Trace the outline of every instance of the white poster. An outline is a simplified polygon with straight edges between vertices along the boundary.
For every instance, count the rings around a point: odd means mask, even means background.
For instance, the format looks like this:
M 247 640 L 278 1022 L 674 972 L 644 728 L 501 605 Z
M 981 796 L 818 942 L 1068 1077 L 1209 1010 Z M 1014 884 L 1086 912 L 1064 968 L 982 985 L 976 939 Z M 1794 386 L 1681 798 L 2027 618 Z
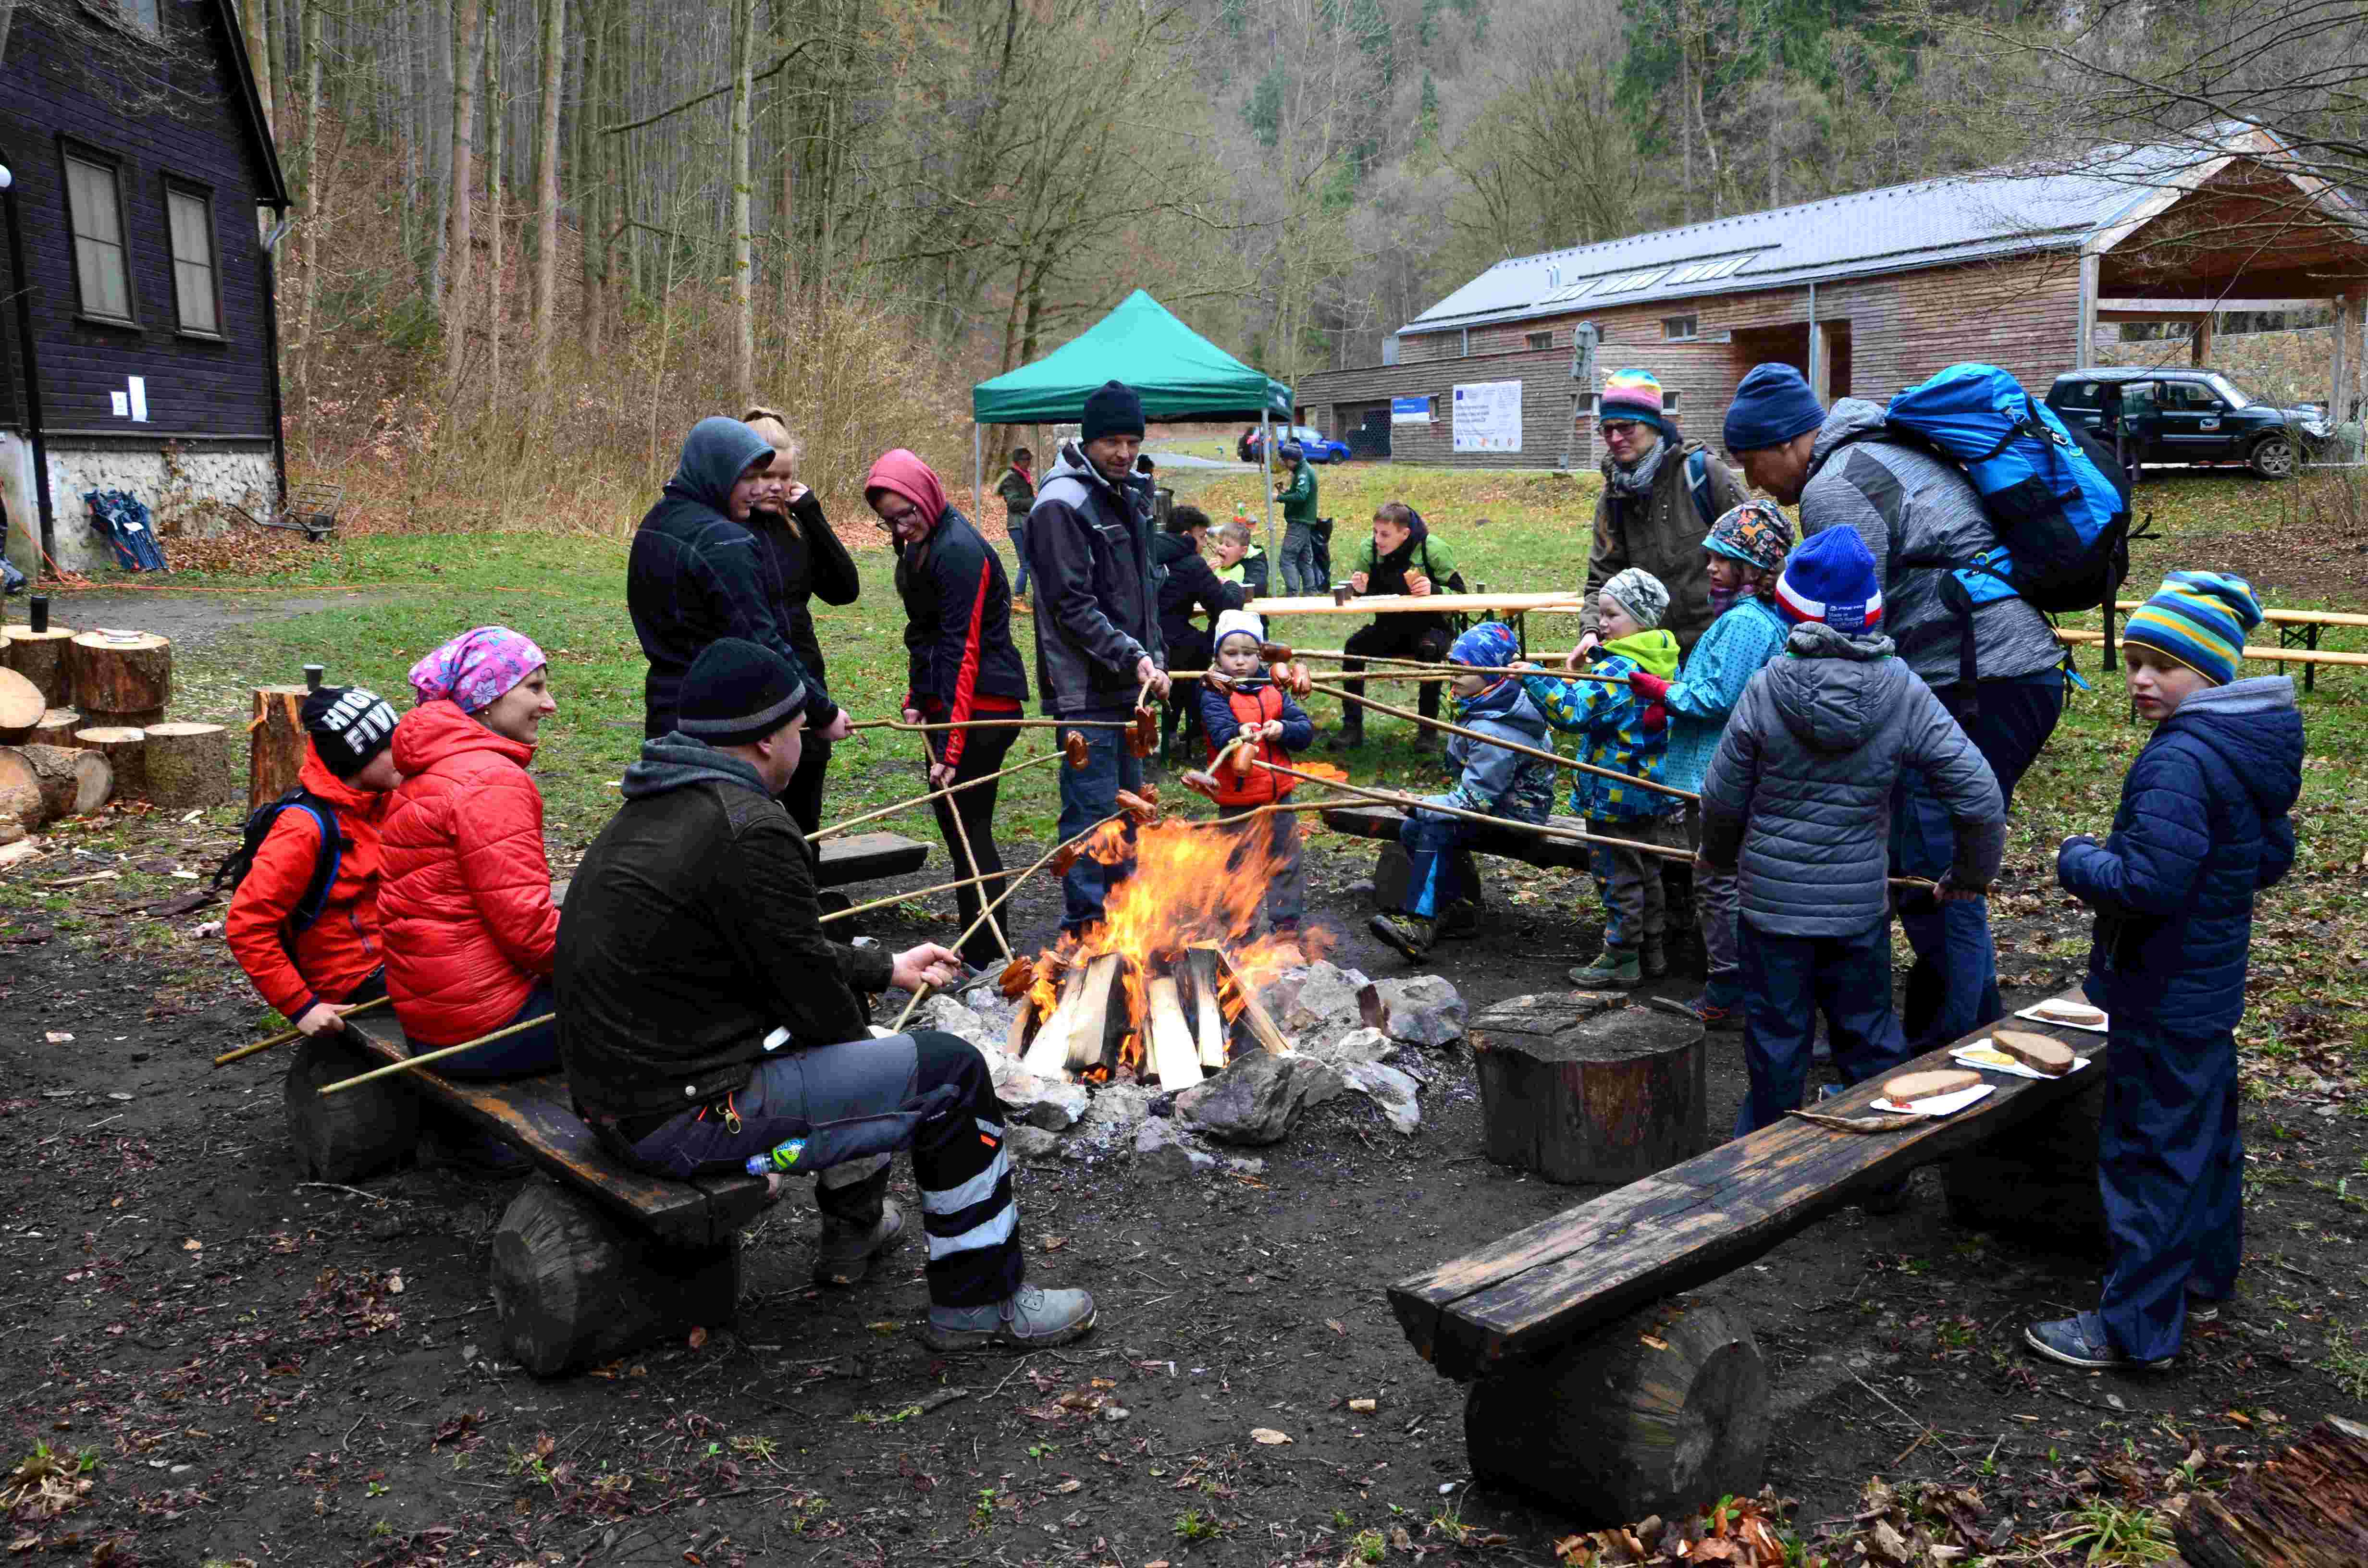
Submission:
M 1458 453 L 1521 451 L 1521 383 L 1519 380 L 1495 382 L 1455 385 L 1453 389 L 1452 449 Z

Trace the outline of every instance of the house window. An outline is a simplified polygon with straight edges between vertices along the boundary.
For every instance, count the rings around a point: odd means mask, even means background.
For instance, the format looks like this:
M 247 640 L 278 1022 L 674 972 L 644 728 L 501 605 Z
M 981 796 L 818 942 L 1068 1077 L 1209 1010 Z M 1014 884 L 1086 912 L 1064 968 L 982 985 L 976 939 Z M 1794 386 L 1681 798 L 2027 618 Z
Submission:
M 1526 333 L 1525 337 L 1526 348 L 1530 350 L 1544 350 L 1552 347 L 1552 331 Z
M 1698 336 L 1698 316 L 1693 314 L 1683 315 L 1663 318 L 1662 326 L 1665 340 L 1673 341 L 1692 340 Z
M 85 315 L 129 324 L 132 319 L 119 179 L 115 168 L 70 154 L 65 159 L 69 204 L 81 312 Z
M 217 263 L 211 199 L 201 192 L 167 187 L 166 199 L 178 324 L 182 332 L 215 335 L 220 334 L 217 284 Z
M 1665 387 L 1663 394 L 1663 409 L 1665 414 L 1674 414 L 1679 410 L 1681 395 L 1680 390 L 1673 387 Z

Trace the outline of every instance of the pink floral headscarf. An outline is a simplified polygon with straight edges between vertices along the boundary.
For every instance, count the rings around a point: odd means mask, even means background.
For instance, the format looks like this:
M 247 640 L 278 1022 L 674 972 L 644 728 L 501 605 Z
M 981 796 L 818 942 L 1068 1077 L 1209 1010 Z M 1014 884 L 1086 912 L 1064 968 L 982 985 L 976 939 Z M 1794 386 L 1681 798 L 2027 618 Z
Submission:
M 478 627 L 447 642 L 416 663 L 409 672 L 409 681 L 420 703 L 450 699 L 465 713 L 474 714 L 488 706 L 548 662 L 542 651 L 530 639 L 505 626 Z

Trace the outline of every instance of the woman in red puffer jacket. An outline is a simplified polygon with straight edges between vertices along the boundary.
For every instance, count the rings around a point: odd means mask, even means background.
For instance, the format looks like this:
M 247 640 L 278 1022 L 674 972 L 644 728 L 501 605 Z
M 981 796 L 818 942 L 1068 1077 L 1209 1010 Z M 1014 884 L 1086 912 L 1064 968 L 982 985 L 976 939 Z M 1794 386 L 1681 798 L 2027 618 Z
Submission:
M 389 985 L 398 1018 L 415 1051 L 456 1044 L 553 1012 L 552 976 L 558 915 L 552 903 L 539 791 L 527 771 L 542 718 L 554 711 L 541 649 L 508 628 L 484 626 L 453 640 L 421 660 L 409 676 L 420 703 L 397 724 L 393 751 L 403 778 L 382 825 L 383 878 L 379 897 Z M 436 1070 L 452 1077 L 495 1077 L 552 1070 L 557 1063 L 555 1031 L 546 1024 L 439 1063 Z

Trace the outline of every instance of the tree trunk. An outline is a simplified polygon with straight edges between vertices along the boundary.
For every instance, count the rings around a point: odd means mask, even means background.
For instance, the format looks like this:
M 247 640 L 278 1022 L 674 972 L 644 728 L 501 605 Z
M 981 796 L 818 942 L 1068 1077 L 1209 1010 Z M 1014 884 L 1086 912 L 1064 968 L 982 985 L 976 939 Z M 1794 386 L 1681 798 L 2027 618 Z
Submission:
M 42 789 L 40 777 L 17 747 L 0 747 L 0 814 L 12 818 L 28 833 L 36 832 L 49 820 L 49 804 Z
M 453 124 L 453 91 L 457 64 L 454 55 L 454 28 L 440 4 L 425 7 L 428 38 L 427 124 L 431 133 L 426 147 L 430 230 L 426 301 L 432 312 L 440 312 L 446 299 L 450 233 L 450 137 L 434 133 Z
M 311 332 L 318 292 L 321 248 L 325 222 L 322 195 L 324 173 L 319 161 L 322 98 L 321 0 L 291 0 L 302 6 L 305 44 L 304 175 L 302 199 L 302 277 L 299 305 L 298 341 L 300 348 L 300 403 L 311 392 L 310 370 L 313 358 Z
M 1486 1155 L 1492 1161 L 1535 1171 L 1554 1181 L 1625 1184 L 1693 1156 L 1703 1146 L 1708 1106 L 1703 1028 L 1697 1023 L 1594 993 L 1521 996 L 1491 1007 L 1472 1021 L 1470 1035 L 1483 1105 Z
M 453 0 L 453 111 L 450 144 L 450 250 L 447 293 L 444 304 L 445 358 L 444 375 L 449 392 L 457 389 L 465 356 L 469 313 L 469 297 L 472 281 L 474 148 L 479 78 L 483 63 L 484 40 L 481 30 L 480 0 Z
M 149 801 L 161 809 L 180 811 L 222 804 L 236 797 L 228 729 L 224 725 L 197 722 L 168 722 L 149 726 L 144 758 Z
M 488 362 L 486 407 L 490 416 L 501 407 L 502 344 L 506 304 L 504 198 L 505 131 L 509 105 L 502 82 L 502 51 L 498 25 L 498 0 L 485 0 L 487 109 L 492 124 L 487 165 L 487 210 L 490 243 L 486 321 Z
M 85 726 L 86 722 L 78 710 L 69 708 L 53 708 L 47 710 L 40 721 L 36 724 L 29 738 L 33 743 L 70 746 L 73 732 Z
M 29 737 L 47 711 L 50 705 L 40 688 L 30 679 L 12 669 L 0 668 L 0 744 L 14 744 Z
M 732 188 L 730 204 L 733 256 L 734 392 L 741 410 L 756 404 L 753 290 L 754 272 L 751 220 L 752 177 L 750 146 L 756 0 L 732 0 L 734 69 L 730 119 Z
M 491 1283 L 504 1345 L 530 1373 L 542 1378 L 603 1361 L 655 1341 L 679 1339 L 694 1328 L 728 1324 L 735 1315 L 742 1274 L 738 1236 L 710 1249 L 668 1247 L 626 1227 L 589 1199 L 540 1174 L 526 1184 L 505 1212 L 494 1238 Z
M 2225 1493 L 2194 1492 L 2173 1530 L 2177 1548 L 2191 1568 L 2355 1568 L 2368 1561 L 2368 1426 L 2329 1415 L 2292 1448 L 2237 1480 Z
M 1608 1528 L 1654 1516 L 1675 1518 L 1729 1494 L 1750 1495 L 1760 1486 L 1771 1422 L 1767 1371 L 1748 1323 L 1732 1308 L 1679 1297 L 1656 1303 L 1577 1341 L 1551 1359 L 1504 1366 L 1473 1384 L 1464 1415 L 1468 1454 L 1475 1479 L 1509 1483 L 1550 1501 L 1581 1528 Z
M 277 139 L 276 103 L 268 35 L 268 24 L 264 0 L 242 0 L 241 12 L 243 41 L 256 82 L 267 129 Z
M 160 713 L 171 699 L 171 644 L 167 639 L 150 633 L 116 634 L 89 631 L 72 639 L 73 706 L 99 724 L 126 722 L 120 715 Z
M 101 754 L 112 767 L 114 797 L 120 800 L 146 800 L 146 784 L 144 764 L 145 729 L 119 725 L 97 725 L 77 731 L 73 737 L 74 746 Z
M 378 1059 L 330 1038 L 301 1040 L 283 1084 L 283 1105 L 298 1171 L 311 1179 L 347 1184 L 389 1169 L 415 1153 L 418 1132 L 418 1103 L 416 1092 L 399 1074 L 325 1096 L 317 1092 L 325 1085 L 359 1074 L 381 1064 Z
M 606 301 L 603 282 L 606 211 L 609 197 L 605 172 L 609 138 L 598 134 L 599 107 L 605 107 L 605 76 L 609 67 L 608 33 L 613 13 L 613 6 L 587 0 L 580 65 L 575 165 L 580 244 L 580 311 L 583 342 L 587 358 L 597 362 L 602 351 Z
M 43 801 L 45 820 L 53 821 L 96 810 L 108 800 L 113 781 L 112 767 L 105 756 L 93 751 L 47 744 L 35 744 L 16 748 L 33 774 Z
M 53 626 L 38 632 L 26 626 L 6 627 L 5 642 L 0 642 L 0 665 L 31 681 L 43 694 L 50 707 L 69 706 L 72 700 L 70 645 L 74 635 L 72 629 Z
M 310 741 L 301 721 L 301 708 L 309 691 L 302 686 L 276 686 L 255 688 L 253 695 L 248 794 L 249 811 L 278 799 L 294 787 Z
M 537 234 L 533 290 L 529 403 L 533 432 L 539 433 L 547 427 L 553 393 L 552 359 L 556 333 L 556 299 L 560 213 L 558 168 L 561 92 L 564 56 L 564 29 L 567 0 L 542 0 L 541 97 L 538 147 Z

